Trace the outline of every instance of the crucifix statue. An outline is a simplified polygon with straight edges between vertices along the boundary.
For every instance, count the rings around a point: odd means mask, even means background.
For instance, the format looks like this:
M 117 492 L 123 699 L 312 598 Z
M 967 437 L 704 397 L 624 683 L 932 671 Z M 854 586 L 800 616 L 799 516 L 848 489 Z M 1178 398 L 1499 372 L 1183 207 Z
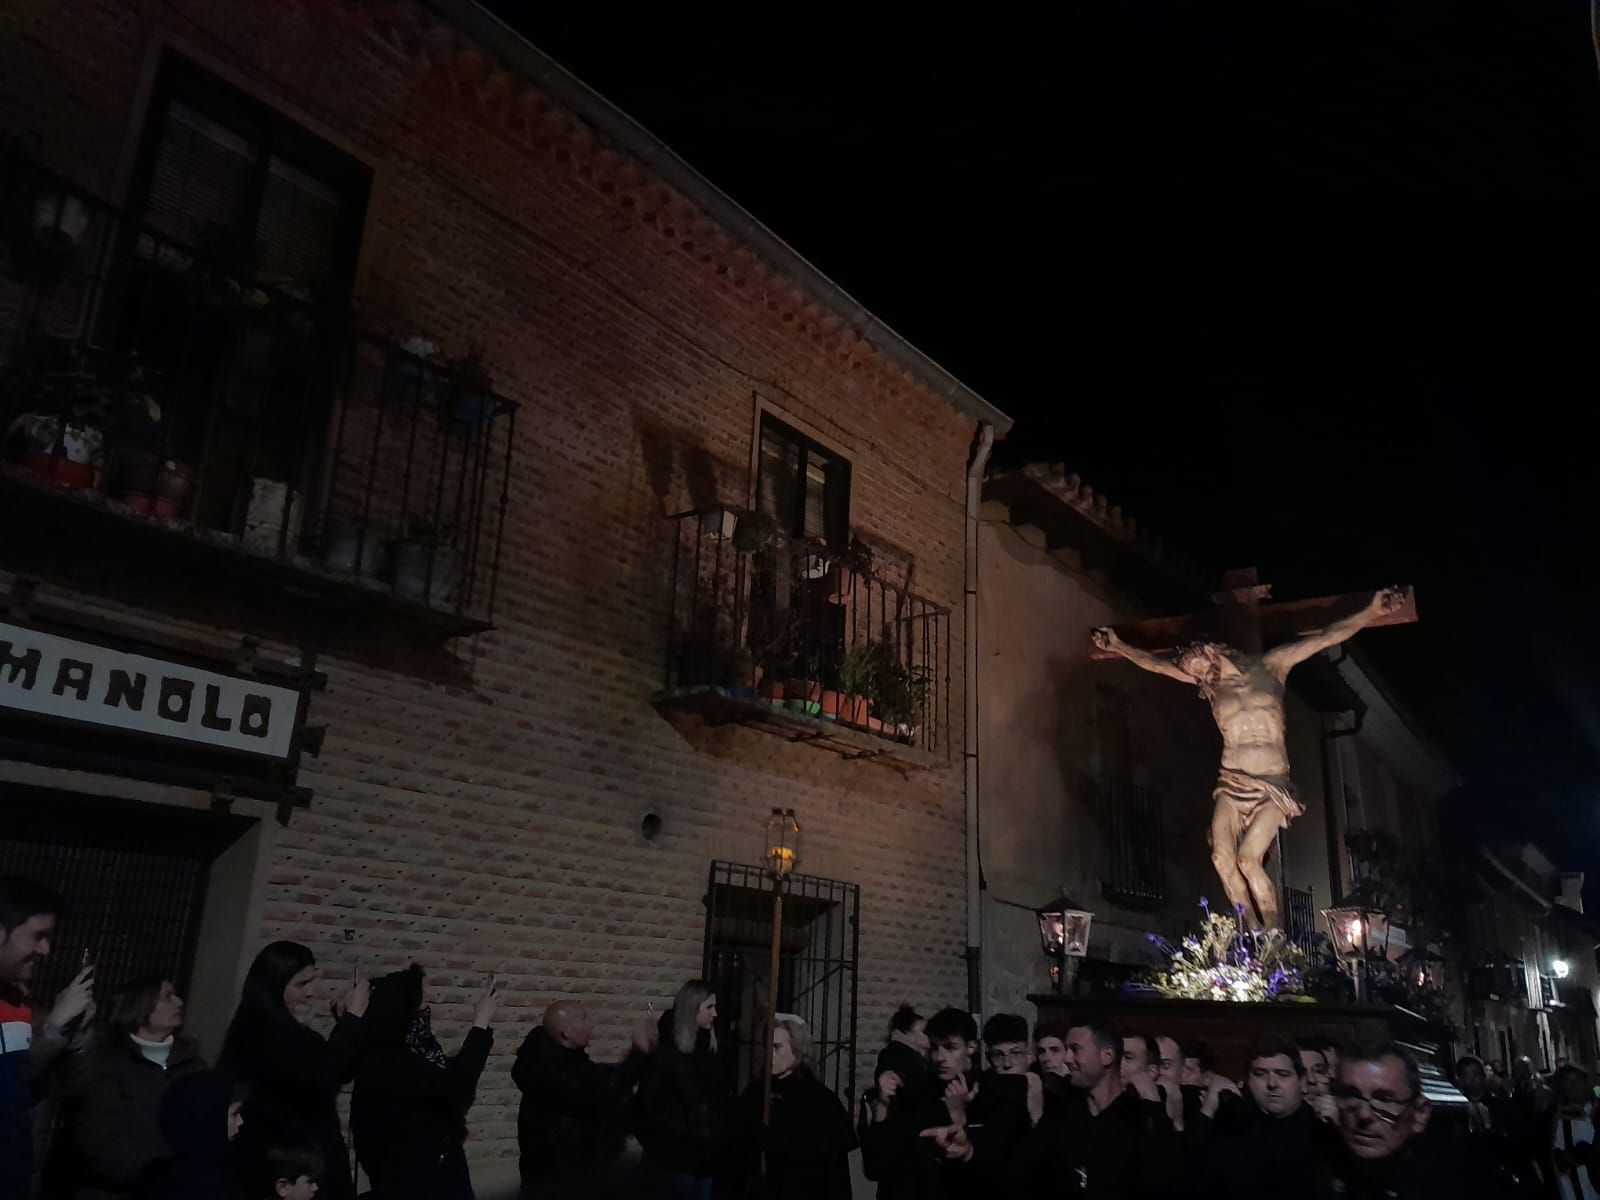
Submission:
M 1304 812 L 1291 783 L 1286 741 L 1284 686 L 1292 667 L 1370 627 L 1416 621 L 1414 596 L 1408 587 L 1265 606 L 1271 586 L 1259 584 L 1254 569 L 1227 573 L 1217 610 L 1191 617 L 1162 619 L 1091 631 L 1093 658 L 1124 658 L 1142 669 L 1193 685 L 1207 702 L 1224 741 L 1209 837 L 1213 862 L 1230 903 L 1242 909 L 1247 928 L 1280 928 L 1279 896 L 1263 866 L 1279 831 Z

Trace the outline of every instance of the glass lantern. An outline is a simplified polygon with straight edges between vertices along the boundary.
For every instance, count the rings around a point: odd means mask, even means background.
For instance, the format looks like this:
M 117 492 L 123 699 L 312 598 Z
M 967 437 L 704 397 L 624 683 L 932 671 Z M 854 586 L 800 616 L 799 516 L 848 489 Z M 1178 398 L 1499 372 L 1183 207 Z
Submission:
M 798 866 L 802 842 L 802 833 L 793 809 L 773 808 L 764 825 L 763 859 L 767 872 L 776 879 L 787 878 Z

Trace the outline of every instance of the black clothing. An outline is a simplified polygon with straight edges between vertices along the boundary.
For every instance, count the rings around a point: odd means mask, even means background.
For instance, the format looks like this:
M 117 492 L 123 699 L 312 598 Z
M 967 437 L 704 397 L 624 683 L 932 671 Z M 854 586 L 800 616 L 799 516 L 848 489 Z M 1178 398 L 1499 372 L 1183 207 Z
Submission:
M 1350 1154 L 1342 1138 L 1333 1138 L 1315 1173 L 1317 1183 L 1316 1200 L 1508 1200 L 1493 1177 L 1472 1171 L 1461 1155 L 1452 1152 L 1448 1141 L 1428 1131 L 1412 1140 L 1392 1159 L 1376 1161 L 1362 1160 Z
M 221 1065 L 249 1089 L 238 1147 L 245 1161 L 258 1161 L 272 1145 L 310 1143 L 320 1151 L 325 1165 L 318 1186 L 321 1200 L 353 1200 L 354 1190 L 347 1148 L 337 1108 L 338 1090 L 351 1079 L 364 1021 L 344 1013 L 327 1039 L 296 1020 L 253 1020 L 245 1015 L 238 1016 L 226 1042 L 228 1059 Z
M 1054 1181 L 1053 1186 L 1069 1195 L 1102 1200 L 1139 1200 L 1166 1195 L 1173 1181 L 1178 1157 L 1177 1136 L 1160 1100 L 1144 1100 L 1130 1087 L 1099 1114 L 1091 1113 L 1087 1093 L 1076 1090 L 1044 1118 L 1034 1136 L 1027 1141 L 1025 1156 L 1035 1160 L 1027 1169 L 1029 1179 Z
M 158 1117 L 159 1128 L 174 1157 L 153 1165 L 143 1176 L 133 1193 L 142 1200 L 243 1200 L 228 1132 L 228 1110 L 235 1097 L 235 1084 L 219 1070 L 196 1071 L 171 1082 L 161 1100 Z
M 973 1152 L 969 1161 L 949 1160 L 933 1139 L 920 1136 L 923 1130 L 950 1126 L 953 1120 L 943 1098 L 944 1085 L 935 1075 L 919 1109 L 902 1104 L 896 1095 L 886 1121 L 865 1128 L 862 1143 L 864 1174 L 879 1184 L 878 1200 L 989 1200 L 1007 1195 L 1027 1164 L 1017 1156 L 1019 1129 L 1026 1124 L 1025 1079 L 1013 1076 L 1023 1098 L 1019 1117 L 1016 1087 L 985 1089 L 980 1078 L 978 1095 L 966 1112 L 966 1130 Z
M 1294 1181 L 1306 1179 L 1311 1164 L 1327 1154 L 1337 1133 L 1304 1104 L 1289 1116 L 1278 1118 L 1262 1111 L 1251 1099 L 1222 1111 L 1212 1126 L 1201 1171 L 1202 1195 L 1207 1200 L 1253 1200 L 1257 1197 L 1286 1194 Z
M 475 1026 L 468 1032 L 461 1049 L 442 1069 L 400 1043 L 364 1048 L 357 1063 L 350 1120 L 358 1161 L 371 1179 L 375 1200 L 464 1200 L 471 1195 L 465 1184 L 465 1162 L 462 1147 L 466 1132 L 466 1116 L 475 1099 L 476 1087 L 492 1047 L 492 1032 Z
M 664 1171 L 704 1178 L 713 1176 L 726 1160 L 724 1099 L 718 1055 L 708 1030 L 699 1030 L 693 1052 L 685 1055 L 673 1041 L 672 1012 L 662 1014 L 658 1047 L 637 1094 L 635 1130 L 647 1163 Z
M 763 1089 L 761 1081 L 752 1084 L 741 1097 L 739 1113 L 739 1195 L 761 1195 L 767 1200 L 852 1200 L 848 1154 L 857 1144 L 847 1111 L 832 1091 L 805 1071 L 797 1070 L 785 1078 L 773 1080 L 771 1120 L 763 1135 L 761 1116 Z M 766 1190 L 759 1193 L 755 1190 L 763 1150 L 766 1157 Z
M 130 1039 L 122 1037 L 101 1039 L 89 1059 L 83 1094 L 73 1103 L 70 1124 L 71 1154 L 62 1156 L 70 1173 L 70 1193 L 74 1200 L 110 1200 L 131 1195 L 143 1173 L 172 1154 L 159 1124 L 161 1101 L 170 1084 L 184 1076 L 206 1068 L 195 1043 L 188 1038 L 175 1038 L 165 1067 L 145 1057 Z
M 525 1186 L 575 1179 L 603 1168 L 620 1157 L 625 1145 L 625 1106 L 632 1089 L 649 1067 L 650 1057 L 634 1049 L 621 1064 L 593 1063 L 585 1049 L 562 1047 L 540 1026 L 531 1031 L 518 1051 L 511 1075 L 522 1096 L 517 1119 L 521 1177 Z

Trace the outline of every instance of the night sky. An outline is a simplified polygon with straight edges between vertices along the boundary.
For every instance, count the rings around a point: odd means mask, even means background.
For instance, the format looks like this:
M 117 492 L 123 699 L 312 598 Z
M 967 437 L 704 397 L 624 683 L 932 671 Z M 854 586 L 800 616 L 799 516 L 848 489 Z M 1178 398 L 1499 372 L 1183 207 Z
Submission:
M 1061 460 L 1146 524 L 1218 568 L 1255 564 L 1282 598 L 1413 582 L 1423 623 L 1362 634 L 1362 644 L 1467 782 L 1445 814 L 1492 835 L 1529 834 L 1565 867 L 1588 870 L 1590 904 L 1600 904 L 1600 637 L 1590 623 L 1600 594 L 1593 409 L 1600 395 L 1600 89 L 1584 2 L 1505 0 L 1495 3 L 1102 4 L 1049 27 L 1002 10 L 964 9 L 960 22 L 884 24 L 850 10 L 697 22 L 681 9 L 616 15 L 494 0 L 488 5 L 655 134 L 870 309 L 1018 421 L 997 461 Z

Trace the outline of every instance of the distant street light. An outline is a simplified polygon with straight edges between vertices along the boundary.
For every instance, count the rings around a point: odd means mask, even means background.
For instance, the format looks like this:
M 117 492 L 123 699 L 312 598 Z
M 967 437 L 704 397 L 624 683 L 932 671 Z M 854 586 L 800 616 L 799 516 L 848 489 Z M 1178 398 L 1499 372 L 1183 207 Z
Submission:
M 1551 961 L 1551 966 L 1554 976 L 1558 979 L 1567 979 L 1570 973 L 1570 965 L 1567 960 L 1560 958 L 1556 958 Z

